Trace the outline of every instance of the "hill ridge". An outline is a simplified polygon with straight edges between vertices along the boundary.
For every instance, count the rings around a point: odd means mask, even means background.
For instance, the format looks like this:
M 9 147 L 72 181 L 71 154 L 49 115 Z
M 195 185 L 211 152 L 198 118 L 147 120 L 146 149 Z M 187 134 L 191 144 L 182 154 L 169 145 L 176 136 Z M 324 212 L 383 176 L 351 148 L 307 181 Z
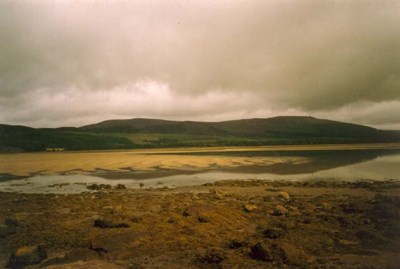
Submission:
M 253 146 L 299 144 L 327 144 L 400 142 L 400 131 L 386 131 L 367 126 L 351 123 L 316 118 L 308 116 L 278 116 L 270 118 L 262 118 L 242 119 L 216 122 L 204 121 L 177 121 L 158 119 L 139 118 L 125 119 L 112 119 L 79 127 L 35 128 L 0 124 L 0 151 L 6 152 L 11 151 L 39 151 L 54 147 L 70 150 L 115 149 L 146 148 L 181 147 L 228 146 Z

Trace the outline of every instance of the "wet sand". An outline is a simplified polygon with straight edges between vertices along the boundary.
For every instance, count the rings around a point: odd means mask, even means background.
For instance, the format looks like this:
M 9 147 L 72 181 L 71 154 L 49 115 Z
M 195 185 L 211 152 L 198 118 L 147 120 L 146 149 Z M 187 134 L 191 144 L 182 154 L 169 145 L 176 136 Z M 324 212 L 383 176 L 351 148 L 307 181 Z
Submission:
M 400 181 L 393 180 L 380 182 L 362 181 L 349 183 L 343 182 L 305 182 L 225 181 L 203 186 L 150 190 L 102 190 L 95 192 L 69 195 L 0 193 L 0 223 L 9 228 L 9 233 L 3 232 L 0 242 L 0 267 L 7 262 L 12 252 L 23 246 L 41 245 L 47 252 L 47 258 L 30 268 L 277 268 L 398 268 L 400 261 Z
M 0 154 L 0 174 L 9 175 L 16 177 L 29 176 L 39 174 L 50 175 L 64 173 L 72 173 L 76 172 L 89 174 L 100 170 L 110 170 L 115 172 L 138 171 L 148 171 L 160 169 L 205 169 L 211 166 L 224 169 L 247 166 L 254 166 L 264 167 L 272 165 L 288 163 L 295 164 L 304 164 L 312 161 L 308 158 L 299 156 L 259 156 L 256 158 L 249 156 L 221 156 L 193 155 L 178 155 L 184 153 L 192 154 L 201 153 L 246 152 L 269 151 L 273 152 L 278 151 L 316 151 L 361 150 L 400 149 L 400 143 L 389 143 L 385 144 L 366 144 L 344 145 L 308 145 L 286 146 L 252 147 L 227 147 L 159 149 L 155 149 L 120 151 L 63 152 L 20 153 L 10 154 Z

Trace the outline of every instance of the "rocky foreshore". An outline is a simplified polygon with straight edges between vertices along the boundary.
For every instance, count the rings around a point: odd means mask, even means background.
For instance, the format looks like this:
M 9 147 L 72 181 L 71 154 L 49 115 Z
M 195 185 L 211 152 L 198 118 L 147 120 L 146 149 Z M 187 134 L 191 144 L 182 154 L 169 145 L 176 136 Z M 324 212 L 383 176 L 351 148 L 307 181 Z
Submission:
M 0 193 L 0 267 L 23 268 L 232 268 L 399 268 L 400 260 L 400 180 L 343 182 L 331 181 L 297 182 L 283 181 L 255 181 L 224 181 L 193 187 L 133 190 L 121 186 L 117 189 L 99 188 L 80 194 L 67 195 Z

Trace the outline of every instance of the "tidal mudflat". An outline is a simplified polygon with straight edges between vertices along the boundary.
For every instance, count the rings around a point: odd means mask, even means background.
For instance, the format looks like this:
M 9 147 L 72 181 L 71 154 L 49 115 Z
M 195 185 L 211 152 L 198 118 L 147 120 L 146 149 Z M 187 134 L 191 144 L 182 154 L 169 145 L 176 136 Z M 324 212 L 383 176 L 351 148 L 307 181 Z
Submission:
M 394 145 L 389 149 L 374 145 L 378 148 L 338 148 L 334 150 L 328 146 L 306 150 L 302 147 L 282 150 L 253 149 L 174 150 L 3 154 L 1 158 L 0 225 L 0 266 L 39 268 L 396 268 L 400 262 L 400 207 L 399 154 Z

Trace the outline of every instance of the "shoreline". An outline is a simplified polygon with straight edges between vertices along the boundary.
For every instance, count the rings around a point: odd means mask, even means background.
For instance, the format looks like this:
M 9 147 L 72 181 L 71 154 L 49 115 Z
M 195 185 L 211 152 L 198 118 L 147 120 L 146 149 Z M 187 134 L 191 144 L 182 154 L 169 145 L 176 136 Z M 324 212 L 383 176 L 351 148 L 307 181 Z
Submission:
M 240 268 L 318 268 L 324 267 L 357 268 L 392 268 L 400 263 L 400 218 L 400 180 L 345 182 L 326 181 L 306 182 L 276 181 L 268 182 L 255 180 L 241 181 L 230 180 L 189 187 L 135 190 L 131 189 L 107 190 L 97 192 L 65 195 L 0 193 L 0 223 L 7 219 L 17 222 L 14 232 L 1 239 L 0 247 L 0 265 L 6 264 L 10 254 L 20 246 L 41 245 L 47 250 L 48 259 L 41 262 L 41 268 L 229 268 L 236 266 Z
M 286 145 L 255 146 L 229 146 L 213 147 L 215 146 L 207 147 L 188 147 L 154 148 L 117 149 L 89 150 L 67 151 L 69 150 L 55 152 L 47 151 L 25 152 L 0 152 L 0 157 L 3 155 L 36 154 L 53 154 L 88 153 L 137 153 L 141 154 L 172 153 L 181 153 L 188 152 L 192 153 L 199 152 L 219 152 L 252 151 L 312 151 L 327 150 L 331 151 L 342 150 L 392 150 L 396 150 L 400 149 L 400 142 L 390 142 L 386 143 L 368 143 L 346 144 L 308 144 Z

